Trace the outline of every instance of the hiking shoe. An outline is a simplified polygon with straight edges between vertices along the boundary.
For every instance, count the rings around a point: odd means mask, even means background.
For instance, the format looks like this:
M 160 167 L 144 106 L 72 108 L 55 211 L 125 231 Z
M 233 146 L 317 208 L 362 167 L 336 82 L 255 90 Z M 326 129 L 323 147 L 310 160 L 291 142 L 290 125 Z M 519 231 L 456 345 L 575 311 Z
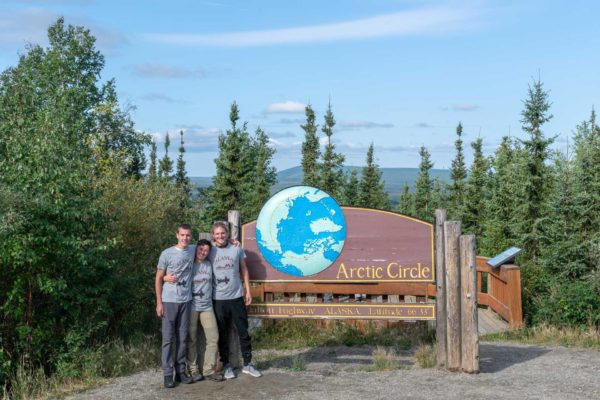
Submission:
M 194 383 L 194 381 L 191 377 L 184 373 L 179 373 L 181 374 L 176 374 L 175 379 L 175 381 L 180 382 L 184 384 L 190 384 Z
M 257 369 L 255 367 L 252 363 L 249 363 L 242 368 L 242 372 L 250 375 L 257 378 L 262 376 L 262 373 Z
M 194 382 L 196 382 L 204 380 L 204 377 L 201 372 L 195 371 L 191 373 L 191 377 Z
M 233 371 L 233 368 L 229 364 L 225 366 L 224 370 L 224 374 L 223 374 L 225 379 L 232 379 L 236 377 Z
M 224 380 L 224 377 L 222 373 L 218 372 L 214 372 L 213 374 L 208 375 L 208 377 L 210 380 L 219 382 Z
M 164 387 L 167 388 L 174 388 L 175 386 L 175 382 L 173 378 L 173 375 L 167 375 L 165 376 L 164 377 Z

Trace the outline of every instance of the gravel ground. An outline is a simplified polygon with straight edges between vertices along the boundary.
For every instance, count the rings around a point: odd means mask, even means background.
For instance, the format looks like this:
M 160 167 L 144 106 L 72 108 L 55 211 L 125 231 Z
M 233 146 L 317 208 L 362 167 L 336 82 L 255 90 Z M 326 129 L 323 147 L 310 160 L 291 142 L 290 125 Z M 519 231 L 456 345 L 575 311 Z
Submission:
M 131 376 L 119 378 L 102 387 L 80 393 L 68 398 L 72 400 L 105 399 L 133 400 L 144 399 L 176 399 L 181 400 L 206 398 L 242 399 L 246 400 L 261 399 L 408 399 L 511 399 L 600 399 L 600 352 L 593 350 L 569 349 L 561 347 L 547 347 L 506 343 L 481 343 L 480 348 L 480 374 L 453 373 L 437 369 L 420 369 L 413 365 L 412 357 L 407 353 L 397 355 L 402 368 L 394 371 L 366 372 L 367 367 L 372 364 L 374 347 L 340 347 L 318 348 L 282 352 L 270 351 L 255 352 L 255 359 L 259 365 L 269 366 L 263 370 L 264 376 L 257 379 L 241 373 L 238 378 L 224 382 L 203 381 L 190 385 L 180 385 L 174 389 L 163 389 L 161 370 L 148 370 Z M 292 367 L 303 370 L 294 371 Z

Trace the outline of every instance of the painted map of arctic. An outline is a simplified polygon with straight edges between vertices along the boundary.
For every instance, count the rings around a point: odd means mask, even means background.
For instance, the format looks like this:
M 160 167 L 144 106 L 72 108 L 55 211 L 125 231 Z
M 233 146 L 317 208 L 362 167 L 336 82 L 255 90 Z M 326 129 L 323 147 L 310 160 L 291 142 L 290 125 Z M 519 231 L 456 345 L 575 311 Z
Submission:
M 283 190 L 274 195 L 263 207 L 256 222 L 256 236 L 258 247 L 263 257 L 268 261 L 271 266 L 284 273 L 296 276 L 307 276 L 316 274 L 322 271 L 332 264 L 342 251 L 346 237 L 346 222 L 341 208 L 331 196 L 317 188 L 305 186 L 295 186 Z

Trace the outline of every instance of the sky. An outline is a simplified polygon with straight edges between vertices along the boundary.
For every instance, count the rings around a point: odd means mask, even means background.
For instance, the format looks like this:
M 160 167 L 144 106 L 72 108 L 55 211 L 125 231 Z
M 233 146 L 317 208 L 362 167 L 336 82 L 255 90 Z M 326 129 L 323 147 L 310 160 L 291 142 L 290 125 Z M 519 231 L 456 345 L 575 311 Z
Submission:
M 520 119 L 529 84 L 540 78 L 549 94 L 553 119 L 543 127 L 545 135 L 556 136 L 554 148 L 565 152 L 577 124 L 588 118 L 600 95 L 600 37 L 597 18 L 600 13 L 600 1 L 483 0 L 443 1 L 421 0 L 295 0 L 279 1 L 171 0 L 1 0 L 0 5 L 0 71 L 16 64 L 29 43 L 47 45 L 46 28 L 61 16 L 71 25 L 82 25 L 90 29 L 106 59 L 102 80 L 115 78 L 121 105 L 135 108 L 131 113 L 137 129 L 154 135 L 162 156 L 165 133 L 171 135 L 170 157 L 176 159 L 180 131 L 184 132 L 187 168 L 189 176 L 212 176 L 219 135 L 228 129 L 230 104 L 236 102 L 251 134 L 260 126 L 268 135 L 276 151 L 273 162 L 278 171 L 300 165 L 305 105 L 311 104 L 320 125 L 329 103 L 336 119 L 333 140 L 337 150 L 346 156 L 346 165 L 364 166 L 368 147 L 372 142 L 379 167 L 418 167 L 420 146 L 428 147 L 435 168 L 449 168 L 455 155 L 456 125 L 463 123 L 466 161 L 472 160 L 471 142 L 481 136 L 485 154 L 491 156 L 505 134 L 526 139 Z

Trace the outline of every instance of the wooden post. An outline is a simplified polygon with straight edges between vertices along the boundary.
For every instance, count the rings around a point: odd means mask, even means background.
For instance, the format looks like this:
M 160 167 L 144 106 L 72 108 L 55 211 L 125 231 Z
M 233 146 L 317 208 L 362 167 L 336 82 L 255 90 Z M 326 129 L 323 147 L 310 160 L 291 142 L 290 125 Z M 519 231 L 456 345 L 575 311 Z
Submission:
M 445 367 L 447 362 L 447 349 L 446 300 L 445 268 L 444 257 L 444 223 L 447 218 L 447 214 L 446 210 L 439 209 L 435 211 L 436 220 L 435 227 L 435 263 L 436 285 L 436 351 L 437 365 L 440 367 Z
M 471 373 L 479 373 L 479 346 L 477 304 L 477 282 L 476 259 L 476 244 L 474 235 L 463 235 L 460 237 L 461 291 L 461 356 L 461 368 L 464 372 Z
M 460 279 L 460 263 L 459 240 L 461 229 L 461 221 L 446 221 L 444 224 L 444 245 L 445 257 L 446 279 L 446 294 L 447 300 L 446 304 L 447 320 L 447 369 L 454 371 L 460 370 L 461 365 L 461 317 L 460 308 L 461 304 Z
M 522 306 L 521 289 L 520 268 L 515 265 L 502 265 L 501 268 L 505 270 L 507 275 L 507 304 L 509 311 L 509 325 L 511 329 L 517 329 L 523 327 Z
M 231 365 L 235 368 L 240 368 L 242 363 L 241 362 L 241 351 L 240 347 L 239 336 L 235 327 L 232 322 L 231 327 L 229 333 L 229 358 Z M 230 238 L 240 240 L 240 212 L 236 210 L 228 210 L 228 220 L 230 227 Z

